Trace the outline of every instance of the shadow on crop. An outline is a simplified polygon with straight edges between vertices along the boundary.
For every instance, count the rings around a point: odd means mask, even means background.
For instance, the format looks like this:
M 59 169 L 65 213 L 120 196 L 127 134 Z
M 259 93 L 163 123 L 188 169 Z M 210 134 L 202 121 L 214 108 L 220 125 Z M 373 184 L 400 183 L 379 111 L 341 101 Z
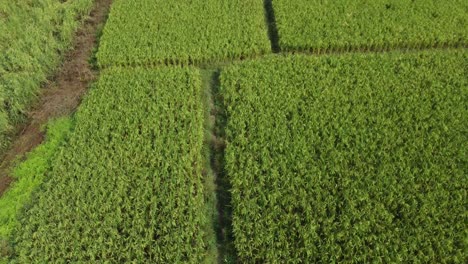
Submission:
M 216 237 L 218 252 L 218 263 L 237 263 L 237 254 L 234 245 L 234 240 L 232 230 L 232 218 L 231 195 L 230 191 L 231 187 L 224 168 L 225 162 L 225 137 L 226 115 L 222 97 L 220 90 L 220 72 L 219 68 L 213 69 L 202 69 L 202 74 L 204 85 L 206 101 L 207 101 L 208 123 L 206 127 L 209 149 L 209 159 L 210 173 L 215 186 L 214 190 L 216 198 L 216 212 L 214 215 L 213 226 L 216 232 Z
M 264 6 L 266 17 L 266 21 L 268 28 L 268 34 L 271 44 L 271 48 L 273 53 L 279 53 L 281 50 L 279 43 L 279 35 L 276 22 L 275 12 L 273 7 L 272 0 L 264 0 Z

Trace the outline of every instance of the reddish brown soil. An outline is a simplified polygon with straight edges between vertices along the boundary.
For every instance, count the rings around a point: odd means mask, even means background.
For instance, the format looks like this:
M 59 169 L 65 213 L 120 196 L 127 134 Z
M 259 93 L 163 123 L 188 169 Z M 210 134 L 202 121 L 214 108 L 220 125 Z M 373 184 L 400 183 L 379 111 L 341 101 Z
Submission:
M 73 113 L 79 104 L 90 83 L 96 79 L 97 73 L 89 62 L 98 41 L 98 33 L 104 24 L 111 4 L 113 0 L 96 0 L 92 11 L 81 27 L 75 35 L 74 40 L 73 47 L 65 56 L 63 64 L 61 66 L 44 87 L 38 101 L 32 108 L 27 117 L 28 123 L 18 128 L 18 133 L 14 138 L 9 150 L 4 155 L 1 160 L 0 171 L 0 197 L 13 180 L 8 175 L 13 162 L 19 157 L 24 157 L 25 154 L 42 142 L 44 135 L 40 128 L 51 119 Z
M 13 180 L 11 177 L 5 176 L 6 177 L 1 177 L 0 180 L 0 194 L 1 194 L 8 188 L 10 184 Z

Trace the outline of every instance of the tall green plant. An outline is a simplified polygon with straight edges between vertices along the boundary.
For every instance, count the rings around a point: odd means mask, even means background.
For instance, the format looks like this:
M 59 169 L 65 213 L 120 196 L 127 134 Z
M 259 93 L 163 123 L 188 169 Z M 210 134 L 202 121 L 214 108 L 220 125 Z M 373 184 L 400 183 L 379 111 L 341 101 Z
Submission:
M 80 262 L 147 263 L 196 263 L 211 262 L 206 228 L 209 222 L 202 177 L 204 128 L 202 94 L 200 72 L 191 68 L 161 68 L 149 70 L 138 69 L 111 69 L 103 71 L 96 86 L 92 88 L 76 115 L 76 125 L 68 144 L 61 149 L 60 154 L 54 162 L 49 178 L 31 209 L 23 217 L 16 238 L 17 261 L 24 263 L 48 263 L 58 261 Z
M 286 50 L 309 50 L 317 53 L 356 50 L 387 50 L 397 48 L 405 48 L 418 49 L 430 47 L 461 46 L 468 46 L 468 19 L 467 14 L 468 2 L 463 0 L 448 0 L 444 1 L 424 0 L 375 0 L 371 1 L 365 0 L 350 1 L 346 0 L 325 1 L 319 0 L 272 0 L 281 49 Z
M 100 66 L 124 65 L 151 65 L 164 63 L 179 64 L 203 63 L 236 58 L 249 57 L 269 52 L 270 48 L 267 32 L 262 1 L 254 0 L 219 0 L 197 1 L 175 0 L 170 1 L 160 0 L 144 0 L 134 1 L 116 0 L 112 7 L 108 22 L 104 29 L 99 51 L 97 57 Z
M 297 56 L 276 56 L 261 60 L 237 64 L 224 70 L 221 75 L 221 88 L 226 107 L 227 118 L 226 137 L 226 171 L 232 187 L 233 225 L 236 246 L 241 263 L 466 263 L 467 235 L 467 187 L 468 111 L 466 105 L 468 101 L 468 52 L 461 51 L 311 57 Z

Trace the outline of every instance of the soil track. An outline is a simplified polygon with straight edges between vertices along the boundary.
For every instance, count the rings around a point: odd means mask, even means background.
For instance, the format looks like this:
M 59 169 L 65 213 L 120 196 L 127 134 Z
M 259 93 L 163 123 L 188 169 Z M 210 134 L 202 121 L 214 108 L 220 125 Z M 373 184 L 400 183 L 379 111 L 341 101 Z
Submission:
M 76 109 L 88 87 L 96 78 L 98 73 L 89 62 L 98 41 L 98 34 L 105 22 L 112 0 L 96 0 L 93 8 L 89 16 L 75 34 L 73 44 L 73 48 L 66 54 L 62 65 L 44 86 L 37 102 L 27 115 L 28 122 L 22 126 L 18 128 L 18 133 L 13 139 L 10 149 L 5 153 L 1 160 L 0 171 L 0 197 L 4 192 L 14 179 L 9 176 L 12 164 L 17 157 L 24 157 L 25 154 L 41 143 L 44 137 L 41 127 L 53 118 L 71 114 Z

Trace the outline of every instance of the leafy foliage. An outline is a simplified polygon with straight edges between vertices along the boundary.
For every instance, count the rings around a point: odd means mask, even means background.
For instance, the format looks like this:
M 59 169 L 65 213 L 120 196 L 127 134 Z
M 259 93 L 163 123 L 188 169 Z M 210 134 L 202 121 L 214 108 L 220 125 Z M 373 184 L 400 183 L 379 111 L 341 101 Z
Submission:
M 200 74 L 197 70 L 189 68 L 163 68 L 148 70 L 138 69 L 108 69 L 101 73 L 101 77 L 96 86 L 92 89 L 77 113 L 74 132 L 54 163 L 49 177 L 32 208 L 23 217 L 17 236 L 17 261 L 21 263 L 51 263 L 57 261 L 73 262 L 152 263 L 202 263 L 208 255 L 204 229 L 207 223 L 202 174 L 203 159 L 202 154 L 204 135 L 204 108 L 201 98 L 202 94 Z
M 2 247 L 6 248 L 13 231 L 18 224 L 18 216 L 28 203 L 30 203 L 32 194 L 43 182 L 46 174 L 50 169 L 52 161 L 57 153 L 58 148 L 62 145 L 72 127 L 72 121 L 68 118 L 60 118 L 53 121 L 48 124 L 46 139 L 44 143 L 40 145 L 27 155 L 27 159 L 14 168 L 13 175 L 16 180 L 11 188 L 0 197 L 0 258 L 5 257 L 2 253 Z
M 232 185 L 233 227 L 236 247 L 242 263 L 401 263 L 466 263 L 467 231 L 468 147 L 468 78 L 468 52 L 456 51 L 311 57 L 295 56 L 277 56 L 230 66 L 221 74 L 221 87 L 227 114 L 226 138 L 227 142 L 225 168 Z
M 148 65 L 160 63 L 178 63 L 183 64 L 196 63 L 252 56 L 270 51 L 270 45 L 268 39 L 262 1 L 252 0 L 217 0 L 197 1 L 175 0 L 168 1 L 162 0 L 144 0 L 134 1 L 116 0 L 113 4 L 109 19 L 104 30 L 98 54 L 98 62 L 101 66 L 120 65 Z
M 467 14 L 468 2 L 464 0 L 448 0 L 444 1 L 426 0 L 373 0 L 357 0 L 353 1 L 343 0 L 328 1 L 316 0 L 273 0 L 280 45 L 283 50 L 311 50 L 315 52 L 341 51 L 361 49 L 366 50 L 384 50 L 396 47 L 405 48 L 443 47 L 447 45 L 468 45 L 468 18 Z
M 38 92 L 41 84 L 45 81 L 48 74 L 58 65 L 62 53 L 70 46 L 73 33 L 79 24 L 77 17 L 88 13 L 94 0 L 78 0 L 68 1 L 46 0 L 37 0 L 35 1 L 0 1 L 0 137 L 0 152 L 7 146 L 8 140 L 6 136 L 12 125 L 20 121 L 32 100 Z

